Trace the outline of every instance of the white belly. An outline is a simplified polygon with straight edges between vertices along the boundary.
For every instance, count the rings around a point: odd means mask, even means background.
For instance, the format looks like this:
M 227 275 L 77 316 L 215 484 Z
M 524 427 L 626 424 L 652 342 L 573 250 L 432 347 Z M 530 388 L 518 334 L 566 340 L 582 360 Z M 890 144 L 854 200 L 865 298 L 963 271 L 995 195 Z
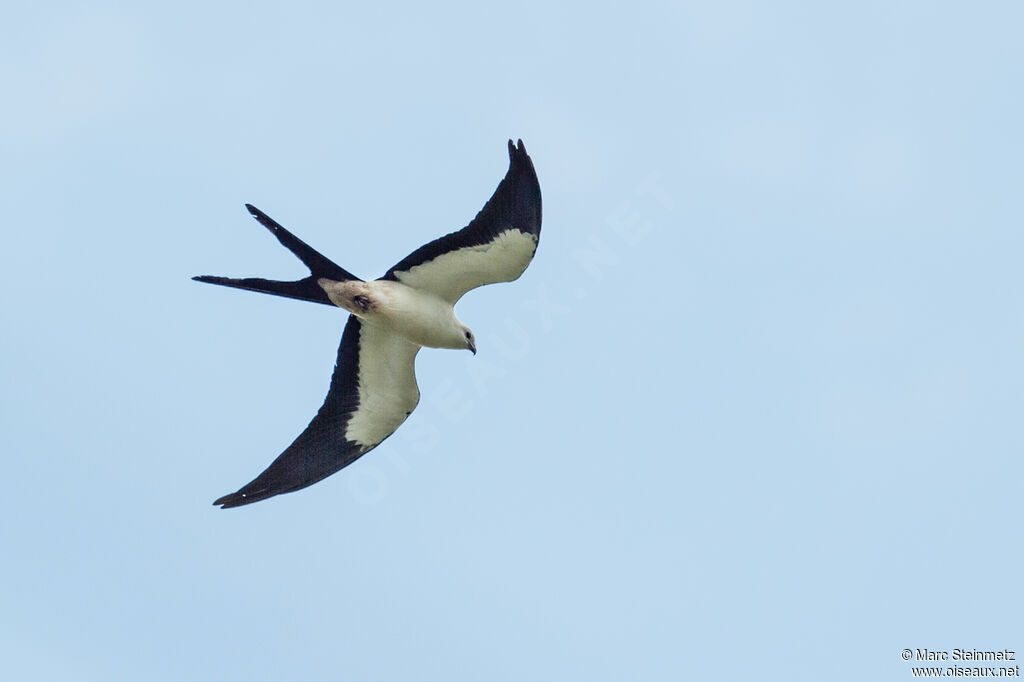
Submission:
M 465 349 L 466 345 L 463 328 L 454 313 L 453 306 L 439 297 L 394 281 L 380 280 L 365 282 L 338 282 L 322 279 L 320 283 L 335 304 L 348 310 L 364 321 L 381 326 L 417 345 L 436 348 Z

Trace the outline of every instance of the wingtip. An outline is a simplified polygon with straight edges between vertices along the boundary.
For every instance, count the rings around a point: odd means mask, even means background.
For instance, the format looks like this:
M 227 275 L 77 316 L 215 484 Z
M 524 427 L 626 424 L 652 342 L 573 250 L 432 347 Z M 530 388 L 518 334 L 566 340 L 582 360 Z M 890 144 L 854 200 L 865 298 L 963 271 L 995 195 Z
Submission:
M 282 491 L 272 492 L 264 488 L 249 492 L 245 492 L 247 486 L 240 490 L 223 496 L 214 501 L 213 505 L 225 509 L 247 505 L 273 497 Z
M 238 493 L 232 493 L 219 498 L 213 502 L 213 506 L 223 509 L 227 509 L 243 505 L 256 500 L 248 500 L 243 496 Z
M 526 149 L 522 139 L 518 139 L 516 144 L 511 138 L 508 141 L 508 147 L 510 159 L 514 161 L 517 157 L 528 157 Z

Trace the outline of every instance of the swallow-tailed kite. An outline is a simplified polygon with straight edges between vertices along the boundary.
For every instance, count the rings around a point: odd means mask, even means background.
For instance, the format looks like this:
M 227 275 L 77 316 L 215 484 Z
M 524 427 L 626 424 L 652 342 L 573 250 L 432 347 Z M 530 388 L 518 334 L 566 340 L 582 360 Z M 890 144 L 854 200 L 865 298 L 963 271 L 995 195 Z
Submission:
M 256 278 L 236 279 L 201 275 L 194 280 L 341 307 L 351 313 L 344 329 L 328 394 L 322 407 L 304 431 L 253 481 L 213 503 L 224 508 L 241 506 L 307 487 L 334 473 L 379 445 L 402 424 L 419 402 L 419 393 L 414 370 L 415 356 L 422 347 L 476 350 L 474 333 L 455 316 L 454 305 L 468 290 L 487 284 L 517 280 L 531 262 L 540 238 L 542 210 L 541 193 L 533 165 L 521 140 L 515 145 L 509 140 L 510 167 L 489 201 L 466 227 L 419 247 L 375 281 L 364 281 L 324 257 L 253 206 L 247 205 L 249 212 L 310 269 L 310 276 L 296 281 L 283 282 Z

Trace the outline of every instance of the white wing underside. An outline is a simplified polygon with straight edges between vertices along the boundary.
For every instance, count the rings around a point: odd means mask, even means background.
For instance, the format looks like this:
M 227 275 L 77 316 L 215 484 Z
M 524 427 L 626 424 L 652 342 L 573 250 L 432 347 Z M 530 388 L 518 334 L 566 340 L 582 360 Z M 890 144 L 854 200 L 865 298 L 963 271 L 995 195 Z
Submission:
M 474 288 L 488 284 L 513 281 L 521 275 L 529 264 L 536 249 L 538 241 L 535 235 L 522 232 L 517 229 L 509 229 L 500 233 L 488 243 L 465 247 L 439 255 L 431 260 L 404 271 L 395 271 L 395 277 L 405 285 L 434 294 L 451 304 L 456 303 L 465 293 Z
M 374 447 L 390 435 L 402 424 L 418 403 L 419 393 L 415 375 L 415 357 L 420 347 L 378 325 L 365 321 L 361 324 L 358 381 L 359 405 L 349 419 L 345 432 L 345 438 L 367 449 Z

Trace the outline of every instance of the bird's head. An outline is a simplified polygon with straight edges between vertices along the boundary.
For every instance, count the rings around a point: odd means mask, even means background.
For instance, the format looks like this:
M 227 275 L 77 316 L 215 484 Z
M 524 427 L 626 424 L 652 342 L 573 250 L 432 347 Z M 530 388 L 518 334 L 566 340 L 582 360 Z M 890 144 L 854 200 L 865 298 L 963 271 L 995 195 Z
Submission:
M 466 345 L 467 350 L 468 348 L 475 356 L 476 352 L 475 338 L 471 330 L 467 327 L 463 326 L 462 330 Z

